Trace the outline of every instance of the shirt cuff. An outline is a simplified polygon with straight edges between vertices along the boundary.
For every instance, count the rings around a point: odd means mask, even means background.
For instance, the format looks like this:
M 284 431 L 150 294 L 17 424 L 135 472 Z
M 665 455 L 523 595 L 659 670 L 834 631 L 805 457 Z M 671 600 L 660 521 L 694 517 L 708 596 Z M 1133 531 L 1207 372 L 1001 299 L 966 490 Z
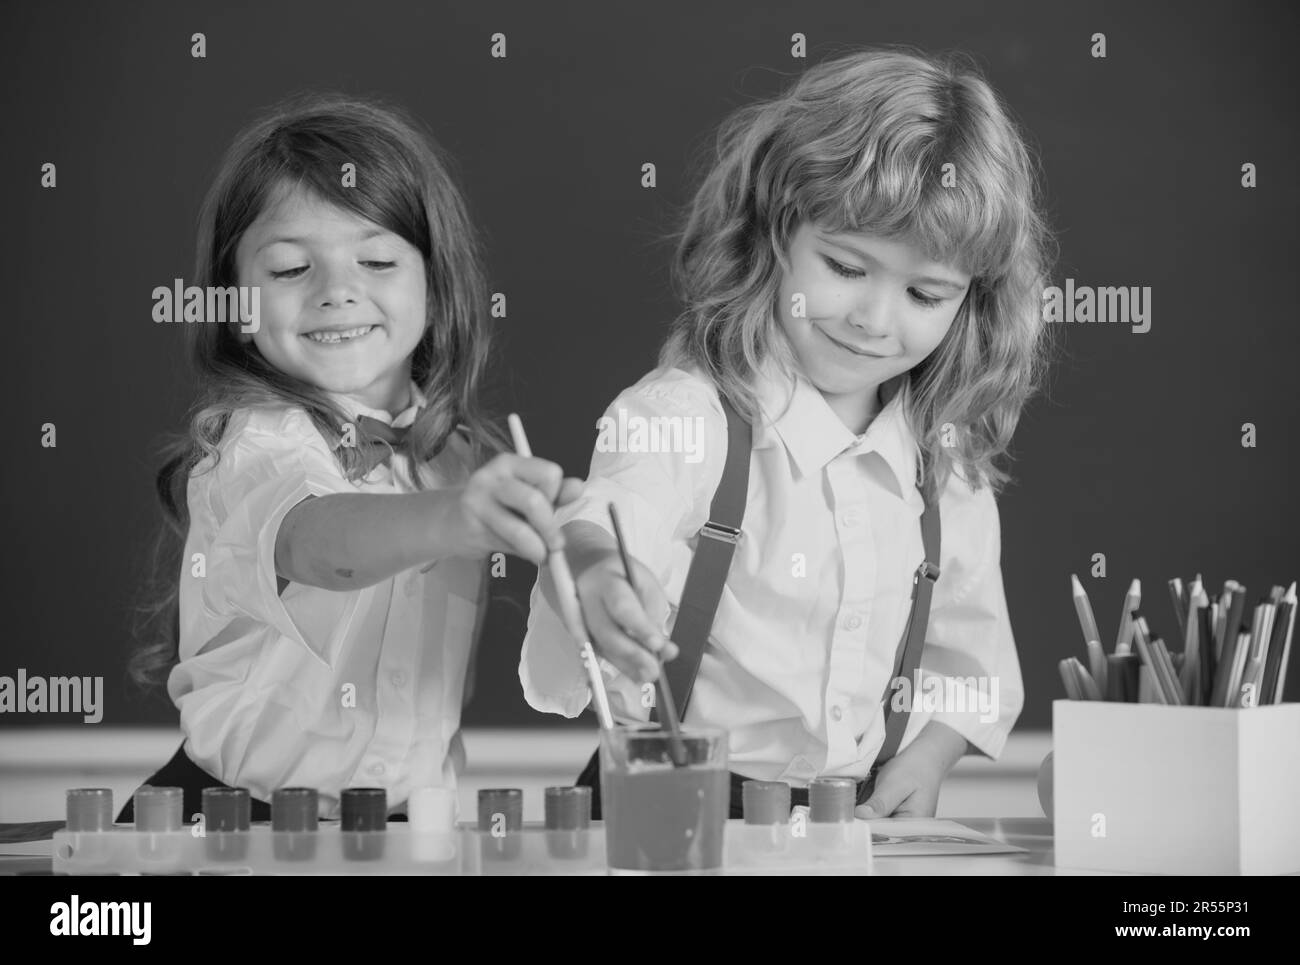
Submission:
M 276 539 L 284 519 L 293 508 L 308 497 L 331 495 L 341 491 L 337 479 L 313 472 L 297 472 L 262 485 L 244 499 L 220 529 L 210 551 L 212 556 L 204 582 L 203 602 L 214 615 L 233 611 L 266 623 L 287 638 L 296 641 L 331 670 L 342 635 L 334 630 L 349 625 L 359 594 L 349 593 L 344 612 L 331 614 L 328 625 L 305 627 L 291 614 L 278 590 L 275 556 Z M 284 592 L 292 593 L 292 583 Z
M 559 714 L 568 718 L 576 718 L 587 706 L 591 699 L 585 668 L 575 643 L 542 594 L 539 579 L 530 596 L 530 608 L 527 630 L 522 649 L 519 667 L 519 676 L 526 702 L 539 712 Z
M 1022 701 L 1018 687 L 1012 693 L 1004 692 L 997 677 L 988 678 L 987 686 L 971 686 L 969 679 L 929 674 L 922 678 L 923 693 L 918 698 L 923 702 L 933 699 L 942 705 L 929 715 L 929 720 L 944 724 L 962 736 L 980 753 L 995 761 L 1000 756 L 1021 709 Z

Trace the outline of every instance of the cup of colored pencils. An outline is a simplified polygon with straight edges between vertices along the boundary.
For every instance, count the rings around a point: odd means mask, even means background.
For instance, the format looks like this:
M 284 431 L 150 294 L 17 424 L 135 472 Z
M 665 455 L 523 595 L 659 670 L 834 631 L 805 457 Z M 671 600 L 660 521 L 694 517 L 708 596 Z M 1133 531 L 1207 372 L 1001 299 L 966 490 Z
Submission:
M 1125 597 L 1113 652 L 1105 652 L 1089 598 L 1077 575 L 1071 575 L 1073 600 L 1085 643 L 1087 663 L 1074 656 L 1060 661 L 1057 667 L 1069 699 L 1243 708 L 1282 702 L 1296 609 L 1296 582 L 1286 589 L 1276 584 L 1248 610 L 1246 587 L 1233 579 L 1225 582 L 1221 593 L 1212 601 L 1199 574 L 1192 580 L 1170 579 L 1167 586 L 1175 617 L 1174 650 L 1154 632 L 1141 611 L 1141 582 L 1134 578 Z

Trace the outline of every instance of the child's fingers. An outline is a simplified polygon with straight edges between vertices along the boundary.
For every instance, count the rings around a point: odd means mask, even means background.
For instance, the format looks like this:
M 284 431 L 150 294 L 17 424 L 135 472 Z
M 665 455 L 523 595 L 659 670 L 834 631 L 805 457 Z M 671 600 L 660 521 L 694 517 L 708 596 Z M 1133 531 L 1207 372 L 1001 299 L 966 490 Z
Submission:
M 510 460 L 507 465 L 509 475 L 525 482 L 542 492 L 548 504 L 554 504 L 564 478 L 562 468 L 556 463 L 532 457 L 507 456 L 500 457 Z
M 937 801 L 930 801 L 922 791 L 918 789 L 902 801 L 895 811 L 893 816 L 901 818 L 926 818 L 935 816 Z
M 544 541 L 546 546 L 552 551 L 562 549 L 564 544 L 560 529 L 556 522 L 551 502 L 540 490 L 515 478 L 505 478 L 496 486 L 496 495 L 498 502 L 524 518 Z
M 625 581 L 611 584 L 604 598 L 607 610 L 610 616 L 624 633 L 634 639 L 643 647 L 654 652 L 656 656 L 669 643 L 648 615 L 642 601 Z
M 566 505 L 579 497 L 583 490 L 584 484 L 584 480 L 572 477 L 567 477 L 563 481 L 555 502 L 556 507 Z
M 534 528 L 510 511 L 497 505 L 487 510 L 480 519 L 482 523 L 507 551 L 540 566 L 544 565 L 548 554 L 546 546 Z
M 867 802 L 855 809 L 856 816 L 867 819 L 882 818 L 893 816 L 898 807 L 911 792 L 913 788 L 910 784 L 899 779 L 892 778 L 890 771 L 883 767 L 878 774 L 873 792 Z
M 630 678 L 642 683 L 653 681 L 658 677 L 658 665 L 653 655 L 638 642 L 625 633 L 604 607 L 597 606 L 588 610 L 585 617 L 594 644 L 602 656 Z
M 671 660 L 676 657 L 678 648 L 666 636 L 663 631 L 670 612 L 670 606 L 657 579 L 651 570 L 639 561 L 633 560 L 632 565 L 634 569 L 637 592 L 643 609 L 651 623 L 655 636 L 661 641 L 658 648 L 665 647 L 663 653 L 664 659 Z

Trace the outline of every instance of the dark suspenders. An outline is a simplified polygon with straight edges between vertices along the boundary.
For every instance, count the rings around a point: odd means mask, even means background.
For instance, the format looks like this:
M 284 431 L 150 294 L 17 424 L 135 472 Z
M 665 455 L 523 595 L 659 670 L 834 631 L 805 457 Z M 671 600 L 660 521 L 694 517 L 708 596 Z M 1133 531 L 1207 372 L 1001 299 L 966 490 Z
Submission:
M 665 675 L 680 715 L 684 718 L 741 530 L 746 505 L 753 429 L 724 396 L 721 400 L 728 424 L 728 449 L 723 473 L 689 568 L 671 638 L 679 649 L 678 657 L 665 665 Z M 874 765 L 878 767 L 897 753 L 907 724 L 907 701 L 897 713 L 892 709 L 893 680 L 902 678 L 910 681 L 919 665 L 929 619 L 933 586 L 939 575 L 940 524 L 938 504 L 923 490 L 925 504 L 921 525 L 925 559 L 914 573 L 910 616 L 894 662 L 895 673 L 883 697 L 887 736 Z

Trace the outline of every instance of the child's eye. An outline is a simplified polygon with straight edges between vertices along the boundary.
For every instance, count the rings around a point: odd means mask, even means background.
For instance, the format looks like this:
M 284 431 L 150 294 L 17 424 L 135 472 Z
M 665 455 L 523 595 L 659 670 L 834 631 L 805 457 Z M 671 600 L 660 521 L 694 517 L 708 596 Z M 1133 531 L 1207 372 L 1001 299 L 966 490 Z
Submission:
M 824 260 L 831 270 L 842 277 L 851 278 L 859 278 L 863 277 L 864 273 L 860 271 L 850 268 L 827 256 L 823 256 Z
M 865 273 L 856 269 L 852 269 L 827 256 L 822 256 L 830 269 L 842 277 L 854 279 L 864 277 Z M 927 309 L 933 308 L 944 299 L 927 296 L 915 289 L 912 289 L 914 299 L 923 307 Z
M 295 278 L 303 272 L 307 270 L 305 266 L 301 266 L 281 271 L 271 271 L 270 273 L 274 279 Z M 396 266 L 396 262 L 388 261 L 364 261 L 360 264 L 382 270 L 385 270 Z

